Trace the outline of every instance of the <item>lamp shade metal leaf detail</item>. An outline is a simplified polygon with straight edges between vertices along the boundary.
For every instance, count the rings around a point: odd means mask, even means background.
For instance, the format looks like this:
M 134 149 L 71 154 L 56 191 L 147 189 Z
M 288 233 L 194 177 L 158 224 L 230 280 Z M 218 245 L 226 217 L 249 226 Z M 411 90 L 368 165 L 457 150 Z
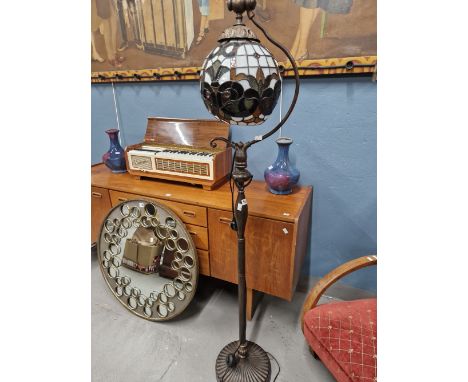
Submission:
M 224 40 L 209 54 L 204 63 L 200 77 L 200 89 L 203 101 L 209 112 L 219 119 L 235 125 L 255 125 L 262 124 L 272 113 L 280 95 L 282 82 L 277 62 L 268 50 L 257 41 L 245 39 Z

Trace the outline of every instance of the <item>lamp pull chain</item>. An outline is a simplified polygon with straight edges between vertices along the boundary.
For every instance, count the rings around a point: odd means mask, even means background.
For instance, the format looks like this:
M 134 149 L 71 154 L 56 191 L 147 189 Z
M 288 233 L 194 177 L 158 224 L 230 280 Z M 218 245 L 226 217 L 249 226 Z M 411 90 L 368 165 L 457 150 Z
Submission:
M 116 116 L 117 126 L 118 130 L 121 131 L 122 134 L 118 134 L 120 135 L 118 136 L 120 145 L 122 145 L 122 137 L 123 133 L 120 128 L 120 124 L 119 117 L 118 109 L 116 99 L 115 89 L 114 87 L 114 83 L 112 80 L 111 85 L 112 83 L 112 87 L 114 106 Z

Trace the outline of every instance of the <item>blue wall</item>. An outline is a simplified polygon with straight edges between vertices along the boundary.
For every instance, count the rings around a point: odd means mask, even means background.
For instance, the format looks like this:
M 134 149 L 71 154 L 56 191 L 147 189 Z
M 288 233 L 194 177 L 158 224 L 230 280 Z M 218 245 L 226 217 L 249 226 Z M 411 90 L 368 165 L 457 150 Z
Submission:
M 313 184 L 314 192 L 310 255 L 304 265 L 303 273 L 321 277 L 335 267 L 350 259 L 376 252 L 376 85 L 367 77 L 349 78 L 315 78 L 302 80 L 299 99 L 294 112 L 283 129 L 283 135 L 292 137 L 291 158 L 301 172 L 300 184 Z M 115 89 L 120 118 L 123 146 L 140 142 L 145 134 L 147 116 L 185 117 L 190 118 L 211 118 L 200 98 L 197 82 L 165 82 L 146 84 L 116 84 Z M 108 148 L 108 139 L 104 131 L 109 128 L 117 127 L 111 85 L 92 85 L 92 163 L 100 162 L 100 157 Z M 274 161 L 276 154 L 276 143 L 271 139 L 256 145 L 249 153 L 249 168 L 256 179 L 263 179 L 263 170 Z M 232 140 L 247 140 L 268 130 L 280 119 L 278 105 L 271 119 L 259 127 L 232 127 Z M 342 281 L 356 287 L 372 291 L 376 291 L 376 272 L 374 266 L 348 276 Z M 284 105 L 288 106 L 293 92 L 293 84 L 288 79 L 283 89 Z

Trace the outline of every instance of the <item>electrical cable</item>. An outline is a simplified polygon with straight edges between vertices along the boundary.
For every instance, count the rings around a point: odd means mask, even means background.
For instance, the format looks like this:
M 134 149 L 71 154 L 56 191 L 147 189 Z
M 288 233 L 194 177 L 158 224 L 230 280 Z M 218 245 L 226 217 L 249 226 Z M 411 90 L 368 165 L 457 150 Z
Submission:
M 234 168 L 235 160 L 235 151 L 234 149 L 233 156 L 231 165 L 231 169 L 229 175 L 229 183 L 231 195 L 232 220 L 232 221 L 235 225 L 235 226 L 237 230 L 237 224 L 235 216 L 234 199 L 234 191 L 233 186 L 234 180 L 233 182 L 232 176 Z M 231 366 L 228 366 L 220 379 L 220 382 L 223 382 L 226 375 Z M 235 356 L 241 344 L 240 340 L 239 343 L 236 349 L 232 354 Z
M 282 119 L 282 114 L 283 96 L 283 89 L 281 89 L 279 103 L 279 121 L 283 120 Z M 279 132 L 279 138 L 283 136 L 282 133 L 282 127 L 281 125 Z M 283 78 L 280 72 L 280 76 L 282 81 L 282 88 L 283 86 Z
M 119 115 L 120 114 L 117 101 L 117 98 L 114 85 L 114 81 L 112 81 L 112 88 L 114 104 L 115 111 L 117 124 L 117 127 L 120 132 L 119 136 L 118 134 L 118 139 L 121 146 L 125 148 L 126 138 L 125 133 L 123 128 L 120 124 L 120 120 Z
M 294 73 L 295 86 L 293 98 L 289 107 L 286 113 L 283 117 L 281 121 L 270 131 L 262 135 L 260 139 L 256 139 L 253 143 L 267 139 L 269 137 L 281 128 L 286 121 L 287 121 L 295 106 L 298 98 L 300 85 L 299 74 L 295 60 L 292 56 L 288 49 L 272 38 L 268 32 L 254 19 L 255 15 L 254 11 L 247 11 L 247 15 L 250 20 L 263 34 L 267 39 L 269 41 L 283 52 L 286 56 L 290 62 Z
M 274 382 L 275 382 L 280 373 L 281 369 L 279 363 L 275 357 L 269 352 L 267 352 L 267 355 L 271 356 L 270 357 L 270 359 L 273 359 L 277 365 L 278 367 L 278 371 L 273 381 Z
M 266 352 L 270 359 L 270 360 L 274 360 L 278 367 L 278 368 L 277 375 L 276 373 L 274 380 L 273 378 L 273 382 L 277 382 L 276 381 L 281 371 L 281 369 L 280 365 L 278 361 L 270 352 Z M 228 367 L 220 379 L 220 382 L 223 382 L 226 375 L 229 369 L 229 367 Z M 239 344 L 236 349 L 234 353 L 230 353 L 235 355 L 237 352 L 240 346 L 240 341 Z
M 121 130 L 119 117 L 119 113 L 117 103 L 115 90 L 114 86 L 114 82 L 112 80 L 112 87 L 113 97 L 115 112 L 116 116 L 117 126 L 118 129 L 121 133 L 118 137 L 120 145 L 122 145 L 123 136 L 123 131 Z
M 232 221 L 235 225 L 236 228 L 237 226 L 237 222 L 235 217 L 234 198 L 233 181 L 232 176 L 234 167 L 235 149 L 234 151 L 232 160 L 231 169 L 229 175 L 229 183 L 231 195 L 231 205 L 232 217 Z
M 237 229 L 237 224 L 235 216 L 234 199 L 234 193 L 233 184 L 234 182 L 232 177 L 235 163 L 235 152 L 234 150 L 229 177 L 229 183 L 231 195 L 232 220 L 232 221 Z M 273 381 L 275 382 L 280 373 L 281 369 L 278 361 L 270 352 L 266 352 L 270 359 L 270 360 L 274 360 L 278 367 L 278 371 Z M 227 372 L 233 367 L 229 365 L 228 366 L 223 374 L 220 379 L 220 382 L 223 382 Z M 236 349 L 231 355 L 235 356 L 241 344 L 239 340 L 239 343 Z
M 224 381 L 224 377 L 225 377 L 227 373 L 230 368 L 230 365 L 225 371 L 221 378 L 220 377 L 220 382 L 223 382 Z M 235 351 L 232 353 L 230 354 L 234 354 L 234 357 L 237 352 L 241 344 L 239 340 L 239 343 Z

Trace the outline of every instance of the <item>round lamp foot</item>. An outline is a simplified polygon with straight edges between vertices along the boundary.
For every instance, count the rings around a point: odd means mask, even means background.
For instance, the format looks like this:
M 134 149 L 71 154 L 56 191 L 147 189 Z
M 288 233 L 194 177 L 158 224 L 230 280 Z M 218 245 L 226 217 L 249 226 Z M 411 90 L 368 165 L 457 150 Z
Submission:
M 216 377 L 218 382 L 269 382 L 271 374 L 271 367 L 269 358 L 266 352 L 258 345 L 247 340 L 247 354 L 245 358 L 239 358 L 237 363 L 233 366 L 229 366 L 227 362 L 228 355 L 234 353 L 238 349 L 239 341 L 234 341 L 224 347 L 219 354 L 216 361 Z

